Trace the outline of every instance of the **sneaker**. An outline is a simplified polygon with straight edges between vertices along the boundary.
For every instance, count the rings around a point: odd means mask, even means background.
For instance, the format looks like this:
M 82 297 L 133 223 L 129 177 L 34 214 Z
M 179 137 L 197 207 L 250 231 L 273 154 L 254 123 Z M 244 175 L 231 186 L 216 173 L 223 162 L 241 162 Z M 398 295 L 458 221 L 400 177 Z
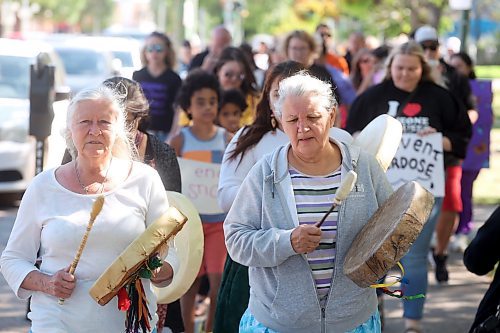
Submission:
M 435 255 L 434 253 L 433 257 L 436 265 L 435 270 L 435 275 L 436 279 L 439 283 L 443 283 L 448 282 L 449 276 L 449 274 L 446 265 L 447 255 Z

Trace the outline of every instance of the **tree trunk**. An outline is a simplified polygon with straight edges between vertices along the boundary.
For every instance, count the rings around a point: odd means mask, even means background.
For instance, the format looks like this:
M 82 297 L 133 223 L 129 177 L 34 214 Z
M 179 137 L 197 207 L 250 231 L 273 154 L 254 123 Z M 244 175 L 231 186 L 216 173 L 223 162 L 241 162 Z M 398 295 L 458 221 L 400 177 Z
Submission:
M 431 1 L 427 1 L 409 0 L 408 5 L 411 11 L 410 20 L 411 26 L 413 31 L 419 27 L 423 25 L 430 25 L 434 27 L 439 30 L 440 22 L 444 9 L 447 4 L 447 0 L 441 0 L 437 4 Z

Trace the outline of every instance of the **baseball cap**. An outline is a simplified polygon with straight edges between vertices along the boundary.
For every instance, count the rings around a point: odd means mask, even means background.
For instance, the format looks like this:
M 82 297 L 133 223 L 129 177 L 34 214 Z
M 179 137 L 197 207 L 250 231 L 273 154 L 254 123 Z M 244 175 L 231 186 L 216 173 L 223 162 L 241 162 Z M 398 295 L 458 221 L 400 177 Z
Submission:
M 438 41 L 438 37 L 436 29 L 430 26 L 426 25 L 421 27 L 417 29 L 415 33 L 414 38 L 417 43 L 421 43 L 425 41 Z

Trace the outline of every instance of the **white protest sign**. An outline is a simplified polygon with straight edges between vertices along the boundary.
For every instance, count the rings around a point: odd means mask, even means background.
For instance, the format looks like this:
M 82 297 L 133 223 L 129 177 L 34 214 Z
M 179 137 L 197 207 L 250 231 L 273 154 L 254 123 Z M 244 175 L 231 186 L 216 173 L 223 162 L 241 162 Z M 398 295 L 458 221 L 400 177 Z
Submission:
M 217 201 L 217 193 L 220 170 L 220 164 L 208 163 L 191 160 L 188 159 L 178 158 L 178 161 L 181 172 L 182 189 L 182 193 L 187 196 L 198 210 L 200 214 L 208 214 L 212 215 L 217 214 L 221 214 L 224 212 L 219 207 Z
M 432 193 L 435 197 L 443 197 L 445 180 L 443 160 L 442 134 L 438 133 L 422 136 L 412 133 L 403 133 L 401 141 L 398 150 L 387 172 L 387 177 L 395 190 L 405 183 L 413 180 L 416 181 Z

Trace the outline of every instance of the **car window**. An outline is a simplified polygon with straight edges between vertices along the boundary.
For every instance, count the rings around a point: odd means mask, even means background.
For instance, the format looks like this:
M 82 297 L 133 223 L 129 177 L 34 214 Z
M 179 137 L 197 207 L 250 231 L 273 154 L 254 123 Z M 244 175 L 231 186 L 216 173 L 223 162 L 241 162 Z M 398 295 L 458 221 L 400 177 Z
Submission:
M 121 61 L 123 67 L 134 67 L 133 58 L 132 60 L 132 55 L 130 52 L 120 51 L 112 51 L 113 56 Z
M 0 55 L 0 98 L 10 98 L 25 99 L 29 97 L 30 64 L 32 60 L 30 58 L 24 57 L 8 56 Z
M 98 53 L 91 51 L 80 49 L 58 49 L 57 52 L 62 60 L 67 74 L 70 75 L 92 75 L 96 74 L 99 75 L 103 73 L 103 72 L 107 72 L 104 57 Z

